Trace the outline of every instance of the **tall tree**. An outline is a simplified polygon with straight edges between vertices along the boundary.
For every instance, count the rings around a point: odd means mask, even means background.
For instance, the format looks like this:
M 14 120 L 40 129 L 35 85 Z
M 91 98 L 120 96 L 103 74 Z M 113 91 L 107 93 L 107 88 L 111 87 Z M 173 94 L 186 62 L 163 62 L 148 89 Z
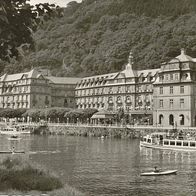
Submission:
M 18 47 L 19 47 L 23 44 L 24 44 L 28 47 L 33 47 L 33 43 L 32 32 L 36 30 L 37 25 L 41 22 L 41 16 L 45 19 L 46 19 L 52 15 L 53 9 L 54 5 L 44 4 L 39 4 L 34 7 L 28 3 L 26 2 L 30 0 L 0 0 L 0 59 L 7 61 L 14 57 L 18 58 L 19 52 Z

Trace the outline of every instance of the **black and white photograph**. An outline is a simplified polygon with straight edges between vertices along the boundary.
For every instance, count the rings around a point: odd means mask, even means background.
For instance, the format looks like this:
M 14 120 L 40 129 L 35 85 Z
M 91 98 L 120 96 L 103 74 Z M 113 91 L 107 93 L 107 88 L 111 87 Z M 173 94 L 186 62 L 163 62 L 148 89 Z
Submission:
M 0 196 L 196 196 L 196 16 L 196 0 L 0 0 Z

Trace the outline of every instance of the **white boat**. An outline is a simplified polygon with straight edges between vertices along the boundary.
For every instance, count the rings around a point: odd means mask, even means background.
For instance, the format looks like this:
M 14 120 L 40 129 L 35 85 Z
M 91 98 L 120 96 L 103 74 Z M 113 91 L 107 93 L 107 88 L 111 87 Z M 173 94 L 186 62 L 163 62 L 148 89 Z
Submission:
M 1 128 L 0 133 L 0 134 L 5 135 L 16 135 L 20 134 L 19 130 L 18 132 L 16 128 L 10 127 L 6 126 L 8 127 Z
M 142 138 L 140 142 L 140 147 L 153 148 L 153 149 L 168 150 L 186 151 L 196 151 L 196 141 L 190 138 L 188 139 L 184 139 L 181 137 L 172 138 L 166 135 L 168 134 L 164 133 L 153 133 Z
M 139 174 L 142 176 L 156 176 L 167 175 L 176 174 L 177 172 L 177 170 L 165 170 L 167 171 L 162 171 L 154 172 L 156 171 L 151 172 L 147 172 Z

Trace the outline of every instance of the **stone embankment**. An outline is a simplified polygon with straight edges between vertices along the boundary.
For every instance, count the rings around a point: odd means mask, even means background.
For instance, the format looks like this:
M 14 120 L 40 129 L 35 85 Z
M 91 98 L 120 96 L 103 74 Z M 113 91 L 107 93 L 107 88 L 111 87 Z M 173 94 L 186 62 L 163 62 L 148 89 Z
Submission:
M 126 138 L 135 138 L 139 137 L 139 132 L 133 129 L 130 129 L 126 127 L 121 127 L 103 126 L 72 126 L 66 126 L 68 125 L 61 126 L 63 125 L 55 126 L 49 125 L 48 128 L 49 134 L 67 135 L 80 136 L 100 137 L 102 136 L 107 137 Z
M 39 127 L 39 129 L 38 133 L 43 134 L 65 135 L 80 136 L 100 137 L 102 136 L 106 137 L 123 138 L 138 138 L 141 136 L 155 132 L 163 132 L 174 131 L 174 129 L 172 129 L 172 127 L 165 128 L 159 127 L 145 127 L 115 126 L 105 126 L 81 125 L 77 125 L 57 124 L 47 124 L 49 125 L 43 127 Z M 189 133 L 191 136 L 196 137 L 196 128 L 186 128 L 182 129 L 175 130 L 175 131 L 180 131 L 182 130 L 185 134 Z

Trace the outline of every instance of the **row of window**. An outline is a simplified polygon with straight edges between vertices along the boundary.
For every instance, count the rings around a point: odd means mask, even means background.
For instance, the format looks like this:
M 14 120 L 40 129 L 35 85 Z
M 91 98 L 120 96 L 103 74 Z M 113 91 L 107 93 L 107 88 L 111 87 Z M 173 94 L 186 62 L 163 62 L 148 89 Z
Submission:
M 170 86 L 169 91 L 170 94 L 174 94 L 174 86 Z M 159 89 L 159 93 L 162 94 L 164 94 L 164 87 L 160 87 Z M 184 86 L 180 86 L 180 94 L 184 94 Z M 176 90 L 176 89 L 175 88 L 175 90 Z
M 135 86 L 129 86 L 121 87 L 123 86 L 120 86 L 116 87 L 100 88 L 87 89 L 85 90 L 80 90 L 76 91 L 76 95 L 79 96 L 83 96 L 99 94 L 108 93 L 108 94 L 121 93 L 125 92 L 128 93 L 135 92 Z M 144 86 L 140 86 L 136 87 L 136 92 L 148 92 L 152 91 L 151 86 L 147 85 L 142 85 Z M 106 90 L 106 92 L 103 91 Z
M 176 126 L 178 126 L 174 124 L 177 123 L 174 119 L 174 115 L 172 114 L 170 114 L 168 119 L 169 123 L 169 125 Z M 185 123 L 185 118 L 183 114 L 180 114 L 179 117 L 180 125 L 184 125 Z M 160 114 L 159 117 L 159 123 L 160 125 L 163 124 L 164 117 L 163 114 Z
M 174 73 L 176 74 L 172 73 L 171 74 L 167 74 L 163 75 L 160 76 L 160 82 L 164 81 L 168 81 L 179 80 L 179 73 Z M 188 78 L 188 74 L 186 73 L 182 75 L 181 78 L 182 80 L 186 80 Z
M 174 99 L 169 99 L 169 108 L 173 108 L 174 104 Z M 159 108 L 164 108 L 164 101 L 165 100 L 161 99 L 159 101 Z M 180 108 L 184 108 L 184 99 L 182 98 L 180 98 L 180 106 L 179 104 Z M 166 100 L 166 102 L 167 102 L 167 101 Z

